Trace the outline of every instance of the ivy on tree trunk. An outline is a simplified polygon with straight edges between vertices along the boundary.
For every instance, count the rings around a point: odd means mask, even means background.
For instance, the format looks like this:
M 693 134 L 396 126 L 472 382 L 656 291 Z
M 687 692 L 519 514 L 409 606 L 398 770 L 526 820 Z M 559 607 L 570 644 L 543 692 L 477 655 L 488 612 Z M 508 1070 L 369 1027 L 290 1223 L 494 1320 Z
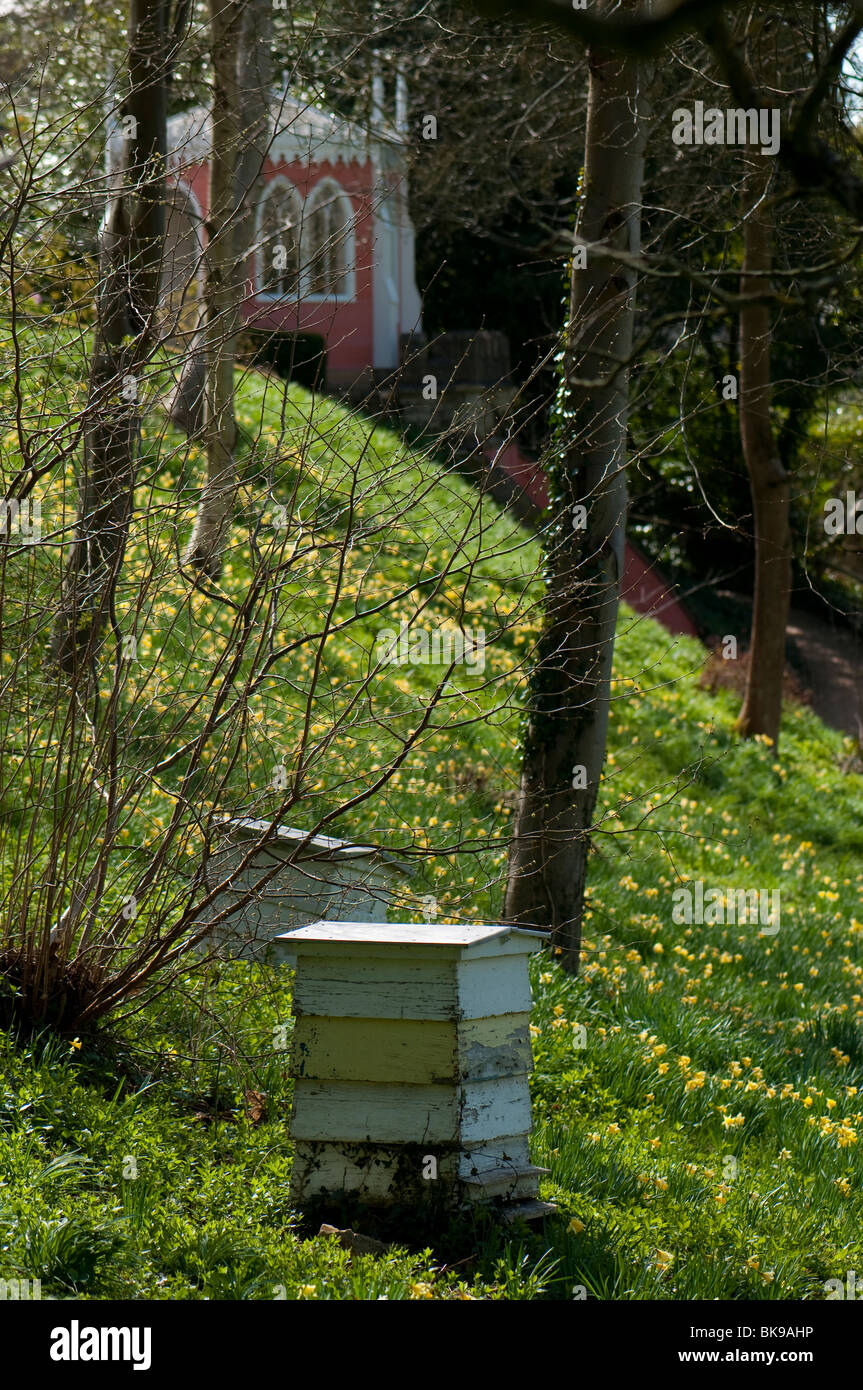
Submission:
M 606 748 L 613 648 L 624 560 L 629 366 L 633 335 L 635 276 L 632 267 L 605 254 L 608 250 L 638 256 L 643 162 L 637 58 L 607 51 L 591 50 L 583 194 L 576 231 L 558 427 L 550 471 L 552 516 L 546 540 L 546 593 L 544 623 L 529 691 L 522 773 L 509 863 L 505 913 L 509 921 L 549 930 L 563 966 L 574 974 L 578 970 L 587 863 L 593 818 Z

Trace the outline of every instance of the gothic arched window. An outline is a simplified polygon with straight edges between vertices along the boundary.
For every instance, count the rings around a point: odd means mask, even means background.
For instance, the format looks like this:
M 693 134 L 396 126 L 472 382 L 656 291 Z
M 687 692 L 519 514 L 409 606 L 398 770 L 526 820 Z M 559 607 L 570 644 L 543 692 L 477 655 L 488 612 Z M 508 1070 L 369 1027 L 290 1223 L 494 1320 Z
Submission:
M 333 179 L 325 178 L 314 187 L 305 204 L 302 242 L 305 277 L 305 292 L 314 297 L 350 299 L 354 293 L 354 212 L 350 198 Z
M 302 202 L 294 186 L 282 176 L 277 176 L 267 184 L 258 206 L 256 245 L 256 287 L 258 294 L 268 298 L 284 298 L 298 295 L 300 264 L 300 229 L 302 217 Z

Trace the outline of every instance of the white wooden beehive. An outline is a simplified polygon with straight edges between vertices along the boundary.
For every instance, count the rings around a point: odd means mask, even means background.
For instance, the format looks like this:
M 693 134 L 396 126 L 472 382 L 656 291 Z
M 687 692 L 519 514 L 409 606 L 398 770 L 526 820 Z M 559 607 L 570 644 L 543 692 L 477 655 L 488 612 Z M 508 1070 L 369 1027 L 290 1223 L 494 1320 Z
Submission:
M 397 876 L 396 860 L 376 845 L 358 844 L 321 835 L 315 836 L 305 845 L 306 831 L 278 825 L 244 868 L 240 865 L 267 832 L 271 823 L 263 820 L 243 819 L 226 822 L 206 873 L 210 888 L 227 879 L 229 886 L 210 905 L 207 916 L 214 917 L 253 888 L 255 896 L 216 926 L 207 944 L 235 957 L 294 965 L 291 949 L 274 942 L 290 928 L 319 920 L 360 919 L 385 923 Z
M 355 922 L 319 922 L 285 934 L 297 958 L 291 1067 L 295 1082 L 290 1132 L 296 1145 L 290 1197 L 298 1207 L 311 1198 L 348 1193 L 370 1204 L 430 1202 L 445 1206 L 494 1199 L 535 1207 L 540 1169 L 530 1163 L 531 1112 L 528 1079 L 532 1065 L 529 1028 L 530 992 L 527 957 L 545 940 L 543 934 L 497 925 L 454 926 Z

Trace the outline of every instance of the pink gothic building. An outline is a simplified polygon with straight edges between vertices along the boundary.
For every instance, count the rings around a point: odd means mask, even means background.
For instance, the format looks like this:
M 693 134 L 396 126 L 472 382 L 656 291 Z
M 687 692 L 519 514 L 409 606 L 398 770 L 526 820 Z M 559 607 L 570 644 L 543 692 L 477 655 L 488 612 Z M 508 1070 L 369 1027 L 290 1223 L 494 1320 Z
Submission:
M 273 137 L 257 190 L 243 316 L 248 328 L 317 335 L 326 343 L 327 383 L 334 388 L 347 388 L 371 374 L 383 374 L 398 366 L 401 337 L 421 330 L 421 304 L 414 273 L 414 234 L 408 212 L 403 116 L 389 123 L 380 110 L 367 129 L 284 92 L 274 100 Z M 181 292 L 193 306 L 207 209 L 210 120 L 206 111 L 195 110 L 169 119 L 168 162 L 171 195 L 165 263 L 170 269 L 169 293 Z

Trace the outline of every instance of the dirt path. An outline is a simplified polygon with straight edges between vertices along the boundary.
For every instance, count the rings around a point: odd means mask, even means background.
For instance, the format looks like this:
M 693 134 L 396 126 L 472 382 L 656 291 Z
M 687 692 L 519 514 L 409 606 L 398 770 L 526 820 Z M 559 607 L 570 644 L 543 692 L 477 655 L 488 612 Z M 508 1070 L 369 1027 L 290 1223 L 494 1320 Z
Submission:
M 813 708 L 827 724 L 863 741 L 863 643 L 846 629 L 834 627 L 826 620 L 803 610 L 792 608 L 789 616 L 788 637 L 794 643 L 803 668 L 800 673 L 801 680 L 811 692 Z
M 811 695 L 812 708 L 829 725 L 863 742 L 863 640 L 855 638 L 852 632 L 806 610 L 791 607 L 787 632 L 797 654 L 793 674 Z M 486 461 L 492 465 L 483 471 L 474 457 L 468 476 L 479 477 L 500 505 L 513 511 L 526 524 L 535 526 L 549 495 L 545 479 L 536 462 L 522 455 L 516 444 L 486 450 Z M 650 614 L 673 632 L 695 632 L 695 626 L 672 590 L 647 559 L 628 544 L 623 596 L 638 611 Z

